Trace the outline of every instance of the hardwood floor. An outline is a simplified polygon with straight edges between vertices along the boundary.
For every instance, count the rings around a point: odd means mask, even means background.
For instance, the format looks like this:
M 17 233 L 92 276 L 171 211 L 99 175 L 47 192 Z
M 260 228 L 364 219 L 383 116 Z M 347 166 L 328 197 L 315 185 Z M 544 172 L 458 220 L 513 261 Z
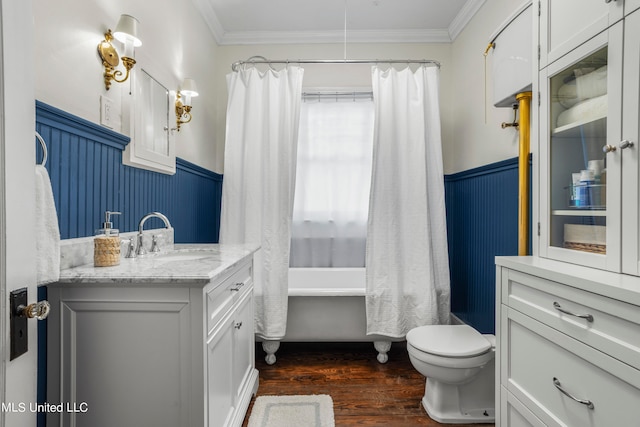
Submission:
M 259 371 L 259 386 L 257 395 L 329 394 L 333 400 L 336 427 L 347 426 L 383 426 L 388 427 L 439 426 L 442 425 L 430 419 L 421 405 L 425 380 L 411 365 L 406 349 L 406 343 L 394 343 L 389 354 L 389 363 L 378 364 L 373 344 L 369 343 L 282 343 L 276 355 L 278 359 L 275 365 L 269 366 L 264 361 L 264 353 L 259 342 L 256 348 L 256 366 Z M 251 404 L 242 427 L 246 427 L 254 398 Z M 456 425 L 460 427 L 471 427 L 471 425 Z

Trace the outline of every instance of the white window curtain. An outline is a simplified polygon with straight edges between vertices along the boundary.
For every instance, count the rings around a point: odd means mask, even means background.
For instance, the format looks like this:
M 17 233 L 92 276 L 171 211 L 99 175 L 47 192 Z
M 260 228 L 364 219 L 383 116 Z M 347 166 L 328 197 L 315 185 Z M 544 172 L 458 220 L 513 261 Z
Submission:
M 308 98 L 302 104 L 301 109 L 292 233 L 290 266 L 295 267 L 363 267 L 365 262 L 365 249 L 371 170 L 373 135 L 373 102 L 371 97 L 347 96 Z
M 435 67 L 420 67 L 414 73 L 408 68 L 401 71 L 391 68 L 386 71 L 374 66 L 372 72 L 376 122 L 374 134 L 373 172 L 371 188 L 366 261 L 366 285 L 367 333 L 403 338 L 411 328 L 429 324 L 449 324 L 450 294 L 447 246 L 439 105 L 439 69 Z
M 222 202 L 220 240 L 221 244 L 254 243 L 261 245 L 261 249 L 254 258 L 256 325 L 256 334 L 267 340 L 279 340 L 285 335 L 288 300 L 288 277 L 291 219 L 293 203 L 297 137 L 303 73 L 303 68 L 291 66 L 281 71 L 269 71 L 262 73 L 254 68 L 239 71 L 228 75 L 229 98 L 227 112 L 225 163 Z

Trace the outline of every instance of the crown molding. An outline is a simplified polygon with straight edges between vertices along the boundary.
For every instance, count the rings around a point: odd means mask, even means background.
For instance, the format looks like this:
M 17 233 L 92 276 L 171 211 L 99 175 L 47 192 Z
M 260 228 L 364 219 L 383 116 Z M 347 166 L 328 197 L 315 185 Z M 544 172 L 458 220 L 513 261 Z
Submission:
M 206 0 L 192 0 L 192 2 L 195 6 L 197 10 L 201 13 L 206 24 L 209 28 L 214 38 L 219 46 L 221 41 L 224 37 L 225 32 L 210 2 Z
M 206 0 L 191 0 L 200 12 L 218 45 L 288 44 L 344 43 L 344 31 L 248 31 L 228 32 L 223 28 L 210 2 Z M 347 43 L 450 43 L 459 35 L 475 14 L 487 0 L 468 0 L 452 22 L 448 29 L 419 30 L 347 30 Z
M 482 6 L 486 0 L 467 0 L 467 1 L 456 17 L 454 19 L 450 25 L 448 30 L 449 36 L 451 41 L 454 41 L 457 37 L 463 30 Z
M 221 39 L 217 41 L 219 45 L 242 45 L 265 44 L 308 44 L 331 43 L 341 43 L 345 41 L 344 31 L 324 31 L 320 32 L 306 31 L 248 31 L 246 32 L 226 32 Z M 346 43 L 450 43 L 450 39 L 448 30 L 349 30 L 346 35 Z

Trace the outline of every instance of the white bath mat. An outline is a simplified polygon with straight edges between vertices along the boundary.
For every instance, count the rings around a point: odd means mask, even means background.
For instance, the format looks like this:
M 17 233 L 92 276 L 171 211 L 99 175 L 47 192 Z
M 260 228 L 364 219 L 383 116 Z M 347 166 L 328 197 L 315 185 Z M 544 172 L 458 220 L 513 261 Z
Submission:
M 329 395 L 296 395 L 294 396 L 258 396 L 255 402 L 249 420 L 248 427 L 335 427 L 333 407 L 333 401 Z

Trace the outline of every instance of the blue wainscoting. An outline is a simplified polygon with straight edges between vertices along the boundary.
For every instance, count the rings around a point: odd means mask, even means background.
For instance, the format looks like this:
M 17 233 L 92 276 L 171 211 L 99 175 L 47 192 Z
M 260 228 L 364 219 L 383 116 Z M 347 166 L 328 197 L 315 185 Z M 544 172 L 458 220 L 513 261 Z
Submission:
M 518 159 L 515 158 L 454 174 L 445 176 L 445 187 L 451 285 L 451 296 L 452 312 L 461 319 L 483 333 L 495 333 L 495 269 L 494 256 L 518 254 Z
M 222 176 L 178 158 L 176 175 L 168 175 L 122 165 L 122 153 L 130 138 L 36 100 L 36 129 L 46 141 L 48 149 L 47 169 L 51 179 L 61 236 L 64 239 L 91 236 L 100 225 L 106 210 L 123 212 L 121 216 L 114 216 L 114 227 L 123 232 L 136 230 L 138 222 L 142 216 L 151 211 L 159 211 L 168 216 L 175 230 L 175 241 L 179 243 L 214 243 L 218 241 L 222 190 Z M 153 218 L 147 228 L 162 227 L 162 221 Z M 38 155 L 37 162 L 41 162 L 41 151 L 36 140 Z
M 175 241 L 179 243 L 213 243 L 218 242 L 222 191 L 222 176 L 181 159 L 176 160 L 176 175 L 167 175 L 122 165 L 122 153 L 130 138 L 36 100 L 36 129 L 47 143 L 48 156 L 46 167 L 50 176 L 62 239 L 91 236 L 100 225 L 106 210 L 123 212 L 121 216 L 114 216 L 114 226 L 123 232 L 136 230 L 139 219 L 148 212 L 159 211 L 167 215 L 175 230 Z M 47 322 L 38 322 L 38 403 L 46 403 L 46 350 Z M 37 417 L 37 427 L 46 426 L 45 413 L 39 413 Z M 146 228 L 161 227 L 164 223 L 152 218 Z M 38 299 L 46 299 L 47 288 L 43 286 L 38 288 Z M 42 162 L 42 150 L 36 140 L 37 162 Z

